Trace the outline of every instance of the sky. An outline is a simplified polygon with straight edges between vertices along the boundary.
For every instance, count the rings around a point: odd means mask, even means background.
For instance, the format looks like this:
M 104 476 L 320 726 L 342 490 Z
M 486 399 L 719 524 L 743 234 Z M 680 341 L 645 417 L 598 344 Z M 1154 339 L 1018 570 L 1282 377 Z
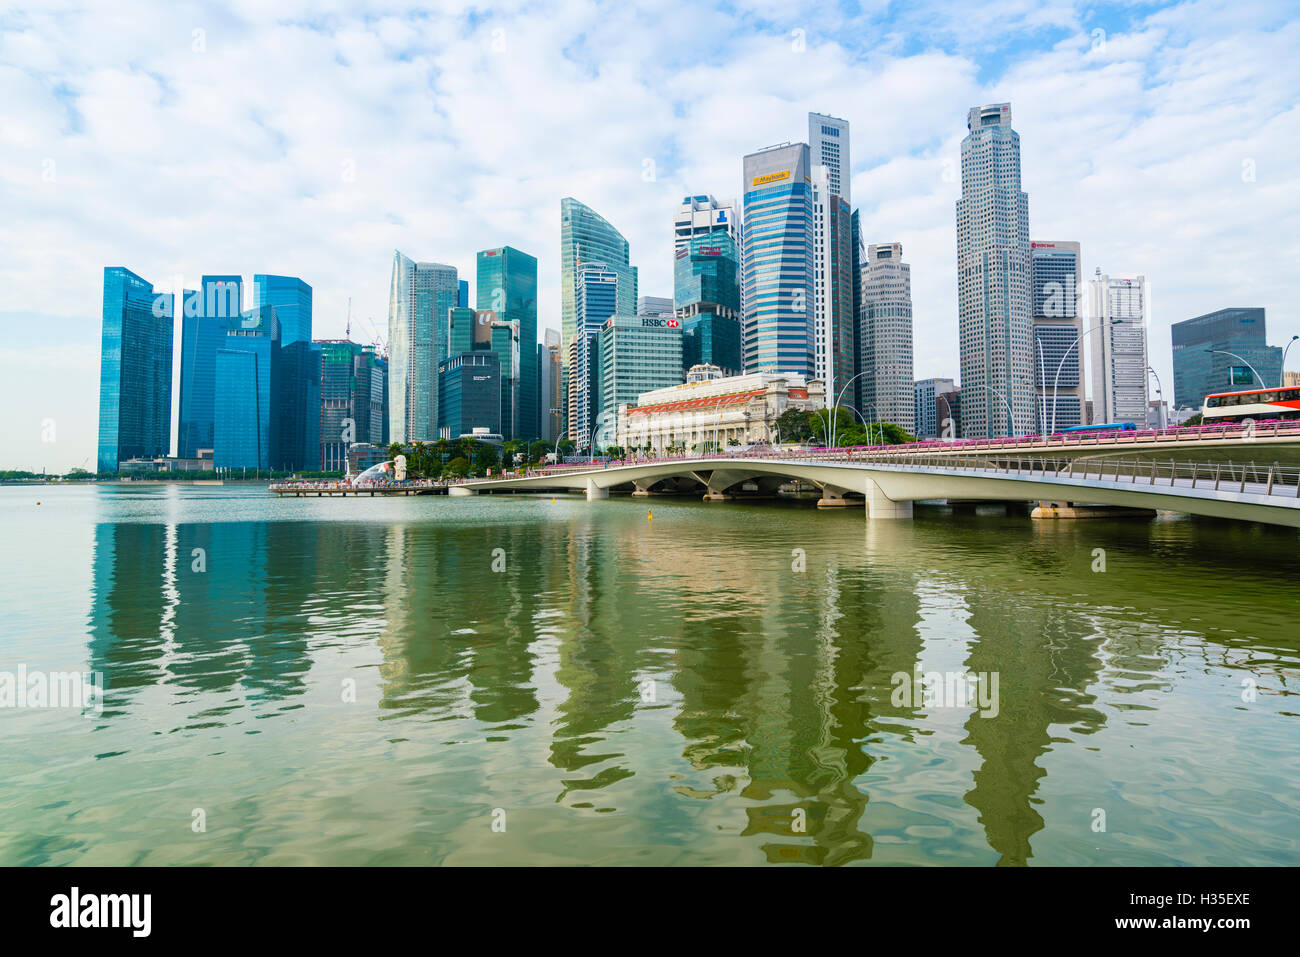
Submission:
M 1084 274 L 1145 275 L 1151 292 L 1150 359 L 1172 399 L 1169 324 L 1227 306 L 1265 306 L 1272 344 L 1300 333 L 1300 9 L 1293 2 L 955 2 L 777 3 L 772 0 L 648 0 L 634 4 L 563 0 L 489 4 L 318 0 L 13 4 L 0 3 L 0 380 L 2 469 L 95 467 L 103 267 L 124 265 L 165 291 L 216 273 L 297 275 L 314 287 L 314 337 L 342 338 L 351 301 L 353 339 L 384 339 L 393 252 L 454 265 L 473 284 L 474 252 L 508 243 L 539 258 L 539 331 L 559 327 L 559 199 L 571 195 L 597 210 L 629 239 L 643 294 L 671 296 L 672 216 L 683 195 L 740 196 L 742 155 L 772 144 L 806 140 L 809 110 L 851 122 L 852 192 L 867 242 L 899 242 L 912 269 L 915 377 L 958 376 L 955 222 L 960 147 L 970 106 L 1011 101 L 1034 240 L 1080 241 Z

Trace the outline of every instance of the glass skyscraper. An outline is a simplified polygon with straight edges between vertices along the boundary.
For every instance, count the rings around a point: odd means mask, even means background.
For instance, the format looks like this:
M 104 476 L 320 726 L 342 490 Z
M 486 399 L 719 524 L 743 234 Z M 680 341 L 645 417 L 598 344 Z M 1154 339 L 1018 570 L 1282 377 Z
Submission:
M 869 244 L 866 259 L 860 267 L 862 286 L 860 297 L 862 314 L 858 368 L 865 373 L 861 378 L 862 413 L 871 421 L 892 422 L 911 434 L 916 426 L 913 368 L 913 320 L 909 264 L 902 261 L 902 244 Z M 837 389 L 834 395 L 828 394 L 828 403 L 834 403 L 840 394 Z
M 214 406 L 214 463 L 217 468 L 260 469 L 280 468 L 278 396 L 280 392 L 280 330 L 274 307 L 265 305 L 246 311 L 240 318 L 228 320 L 225 340 L 217 353 L 215 371 L 216 395 Z
M 502 394 L 499 357 L 493 351 L 478 350 L 450 356 L 439 364 L 440 407 L 442 416 L 442 428 L 449 438 L 471 433 L 476 428 L 486 428 L 492 433 L 502 434 Z
M 568 438 L 585 446 L 595 425 L 601 406 L 598 336 L 605 323 L 618 310 L 620 275 L 603 263 L 585 262 L 578 268 L 575 335 L 568 341 L 567 371 Z
M 494 312 L 500 321 L 517 323 L 519 348 L 517 387 L 513 390 L 511 407 L 502 409 L 502 433 L 504 437 L 531 440 L 539 435 L 537 344 L 537 258 L 512 247 L 506 246 L 479 252 L 477 256 L 476 296 L 478 310 Z
M 617 429 L 617 411 L 620 404 L 634 404 L 642 392 L 682 383 L 682 341 L 680 320 L 669 317 L 651 317 L 615 314 L 603 325 L 598 338 L 599 359 L 600 415 L 590 431 L 593 446 L 604 447 L 614 442 Z
M 1033 398 L 1028 195 L 1021 189 L 1020 140 L 1012 126 L 1009 102 L 971 108 L 968 113 L 968 134 L 961 143 L 961 197 L 956 204 L 960 366 L 963 397 L 962 425 L 965 437 L 988 437 L 1031 432 L 1035 419 Z
M 1033 241 L 1031 245 L 1032 304 L 1034 377 L 1037 399 L 1036 426 L 1040 432 L 1084 425 L 1085 397 L 1081 340 L 1082 331 L 1079 304 L 1081 293 L 1080 244 L 1072 241 Z
M 437 363 L 447 355 L 446 331 L 448 311 L 457 305 L 460 294 L 456 268 L 436 263 L 416 263 L 395 249 L 390 288 L 389 319 L 390 441 L 400 443 L 434 440 L 438 434 Z
M 1224 309 L 1173 324 L 1171 328 L 1174 384 L 1173 407 L 1200 409 L 1206 395 L 1216 392 L 1241 391 L 1258 387 L 1277 388 L 1281 383 L 1282 347 L 1267 345 L 1265 308 L 1260 307 L 1238 307 Z
M 725 375 L 740 375 L 743 368 L 740 321 L 740 291 L 738 281 L 739 252 L 731 230 L 724 226 L 707 233 L 698 233 L 676 252 L 674 268 L 674 312 L 683 324 L 683 372 L 696 364 L 706 363 L 717 365 Z
M 97 464 L 100 472 L 115 472 L 126 459 L 169 455 L 170 443 L 174 298 L 171 294 L 154 294 L 152 284 L 123 267 L 105 267 L 104 274 Z
M 254 275 L 254 306 L 273 306 L 281 334 L 280 385 L 277 400 L 279 421 L 275 469 L 319 470 L 320 353 L 312 344 L 312 287 L 299 278 L 264 274 Z
M 344 471 L 348 449 L 353 442 L 381 446 L 385 445 L 386 410 L 384 406 L 386 366 L 373 347 L 345 340 L 327 340 L 313 342 L 320 364 L 319 443 L 320 469 L 328 471 Z
M 630 265 L 630 246 L 619 231 L 593 210 L 575 199 L 567 197 L 561 200 L 561 330 L 566 354 L 568 345 L 576 334 L 578 268 L 582 263 L 597 262 L 605 264 L 619 278 L 617 312 L 635 315 L 638 292 L 636 268 Z
M 186 291 L 182 307 L 178 455 L 184 458 L 194 458 L 200 449 L 214 449 L 214 418 L 216 353 L 223 345 L 230 319 L 240 317 L 243 309 L 242 278 L 237 275 L 204 275 L 198 291 Z
M 742 277 L 744 306 L 744 372 L 795 372 L 811 378 L 814 372 L 813 333 L 814 236 L 811 176 L 808 144 L 799 143 L 773 147 L 743 157 L 744 243 Z

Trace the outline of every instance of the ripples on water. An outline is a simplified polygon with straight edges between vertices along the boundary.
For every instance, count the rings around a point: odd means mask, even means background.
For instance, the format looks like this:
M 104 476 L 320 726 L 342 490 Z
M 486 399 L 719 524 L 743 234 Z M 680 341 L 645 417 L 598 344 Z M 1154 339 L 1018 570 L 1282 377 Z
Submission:
M 1297 861 L 1298 686 L 1295 532 L 1186 520 L 1056 523 L 918 509 L 915 521 L 865 523 L 861 511 L 820 512 L 802 505 L 712 505 L 681 499 L 640 500 L 507 497 L 275 501 L 259 488 L 0 488 L 9 539 L 0 584 L 9 629 L 0 643 L 0 669 L 96 669 L 108 686 L 104 711 L 0 709 L 0 864 L 611 863 L 1289 864 Z M 894 676 L 914 670 L 998 675 L 997 715 L 899 699 Z M 492 831 L 495 809 L 505 812 L 505 833 Z M 206 814 L 206 832 L 192 830 L 196 808 Z M 1243 701 L 1244 680 L 1259 688 L 1254 702 Z

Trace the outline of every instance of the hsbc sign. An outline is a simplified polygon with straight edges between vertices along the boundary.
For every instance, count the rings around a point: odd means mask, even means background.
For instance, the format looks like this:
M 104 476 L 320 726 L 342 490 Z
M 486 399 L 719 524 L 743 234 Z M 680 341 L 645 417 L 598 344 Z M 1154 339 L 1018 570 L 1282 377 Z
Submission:
M 665 318 L 641 317 L 641 323 L 643 327 L 655 327 L 680 328 L 680 320 L 673 318 Z

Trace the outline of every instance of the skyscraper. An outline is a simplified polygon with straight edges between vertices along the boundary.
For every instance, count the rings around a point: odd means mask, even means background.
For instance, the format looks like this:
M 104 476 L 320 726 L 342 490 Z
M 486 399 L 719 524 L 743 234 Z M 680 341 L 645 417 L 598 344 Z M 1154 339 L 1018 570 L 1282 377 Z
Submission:
M 373 347 L 345 340 L 325 340 L 314 342 L 320 365 L 320 391 L 318 436 L 320 469 L 328 471 L 345 471 L 348 448 L 355 442 L 383 447 L 385 443 L 386 410 L 384 406 L 386 365 Z
M 605 322 L 598 336 L 600 404 L 601 412 L 592 430 L 591 441 L 594 446 L 604 447 L 614 442 L 617 431 L 617 412 L 620 404 L 635 403 L 641 393 L 682 382 L 682 341 L 680 320 L 670 317 L 631 316 L 615 314 Z
M 153 294 L 153 285 L 124 267 L 105 267 L 104 274 L 97 464 L 100 472 L 117 472 L 120 463 L 131 458 L 165 456 L 170 453 L 170 441 L 174 297 L 170 294 Z
M 975 437 L 1029 433 L 1034 425 L 1033 397 L 1028 196 L 1021 188 L 1019 136 L 1011 126 L 1011 104 L 1001 103 L 972 108 L 968 114 L 968 134 L 961 143 L 962 196 L 956 203 L 960 355 L 964 436 Z
M 455 267 L 436 263 L 415 262 L 395 250 L 390 287 L 389 321 L 390 441 L 398 443 L 433 440 L 438 436 L 437 377 L 438 362 L 446 356 L 445 334 L 448 311 L 458 303 L 459 284 Z
M 954 391 L 955 383 L 951 378 L 929 378 L 915 382 L 913 390 L 915 435 L 920 439 L 929 439 L 938 438 L 941 434 L 941 418 L 945 415 L 944 403 L 938 402 L 938 397 Z
M 588 262 L 602 263 L 619 278 L 617 311 L 628 314 L 635 313 L 637 301 L 637 269 L 630 264 L 630 248 L 627 240 L 615 228 L 596 212 L 575 199 L 566 197 L 561 200 L 561 331 L 565 347 L 576 335 L 577 286 L 580 264 Z
M 254 306 L 273 306 L 280 331 L 280 386 L 276 401 L 279 418 L 277 455 L 273 468 L 315 470 L 320 469 L 320 354 L 312 342 L 312 287 L 297 277 L 257 274 L 254 278 Z
M 809 377 L 813 376 L 814 349 L 812 319 L 814 269 L 812 188 L 808 144 L 798 143 L 771 147 L 743 157 L 744 247 L 743 251 L 744 343 L 746 372 L 795 372 Z
M 738 281 L 739 252 L 731 230 L 721 227 L 711 232 L 697 233 L 675 253 L 674 278 L 674 313 L 682 322 L 684 372 L 695 364 L 715 364 L 728 376 L 740 375 L 743 368 L 740 321 L 740 295 Z
M 1092 398 L 1095 423 L 1134 422 L 1141 426 L 1145 422 L 1148 408 L 1147 310 L 1148 304 L 1144 277 L 1114 278 L 1102 274 L 1099 267 L 1095 277 L 1089 284 L 1091 333 Z
M 851 175 L 850 130 L 848 121 L 827 115 L 812 112 L 808 113 L 810 161 L 813 166 L 825 166 L 828 171 L 828 187 L 830 192 L 843 198 L 846 205 L 851 207 Z
M 1081 294 L 1080 244 L 1072 241 L 1035 241 L 1031 243 L 1032 310 L 1034 379 L 1037 405 L 1035 427 L 1041 433 L 1084 424 L 1085 391 L 1081 350 L 1082 320 L 1079 305 Z
M 491 310 L 501 321 L 518 323 L 519 354 L 517 368 L 518 387 L 513 394 L 511 407 L 502 409 L 502 435 L 529 441 L 537 437 L 539 430 L 539 415 L 536 396 L 538 386 L 537 345 L 537 261 L 535 257 L 509 246 L 480 251 L 477 255 L 477 306 L 479 310 Z
M 636 315 L 661 316 L 673 316 L 673 299 L 666 297 L 642 295 L 638 297 Z
M 214 418 L 216 354 L 224 343 L 229 319 L 241 316 L 243 308 L 242 279 L 239 275 L 206 275 L 202 277 L 200 290 L 186 292 L 182 306 L 178 449 L 178 455 L 184 458 L 194 458 L 200 449 L 214 449 Z
M 1277 387 L 1280 381 L 1283 347 L 1267 346 L 1265 309 L 1261 307 L 1236 307 L 1224 309 L 1173 324 L 1171 328 L 1173 368 L 1173 407 L 1200 409 L 1205 396 L 1209 393 L 1249 389 L 1253 387 Z
M 711 194 L 684 197 L 676 212 L 674 219 L 674 254 L 688 246 L 693 237 L 711 233 L 718 229 L 725 229 L 739 246 L 739 221 L 735 201 L 721 203 Z
M 814 164 L 812 168 L 814 261 L 813 312 L 814 375 L 824 383 L 830 403 L 834 403 L 840 392 L 854 375 L 855 299 L 852 283 L 854 273 L 851 211 L 843 197 L 831 190 L 832 174 L 830 167 Z
M 863 413 L 871 420 L 895 423 L 910 433 L 915 429 L 915 403 L 913 369 L 912 303 L 909 265 L 902 261 L 901 243 L 869 245 L 861 271 L 862 332 L 858 365 L 861 371 Z
M 587 262 L 578 267 L 575 333 L 568 343 L 567 358 L 567 435 L 570 440 L 585 445 L 589 439 L 601 407 L 601 396 L 599 382 L 599 357 L 597 337 L 604 324 L 618 310 L 620 275 L 603 263 Z
M 263 469 L 281 468 L 279 396 L 281 391 L 280 374 L 280 329 L 274 306 L 263 305 L 244 312 L 240 317 L 228 320 L 225 340 L 216 355 L 214 418 L 214 463 L 218 468 Z
M 560 392 L 562 362 L 560 334 L 558 330 L 546 329 L 544 335 L 544 341 L 538 345 L 539 378 L 538 408 L 541 421 L 539 439 L 553 444 L 559 437 L 559 428 L 563 413 L 563 399 Z

